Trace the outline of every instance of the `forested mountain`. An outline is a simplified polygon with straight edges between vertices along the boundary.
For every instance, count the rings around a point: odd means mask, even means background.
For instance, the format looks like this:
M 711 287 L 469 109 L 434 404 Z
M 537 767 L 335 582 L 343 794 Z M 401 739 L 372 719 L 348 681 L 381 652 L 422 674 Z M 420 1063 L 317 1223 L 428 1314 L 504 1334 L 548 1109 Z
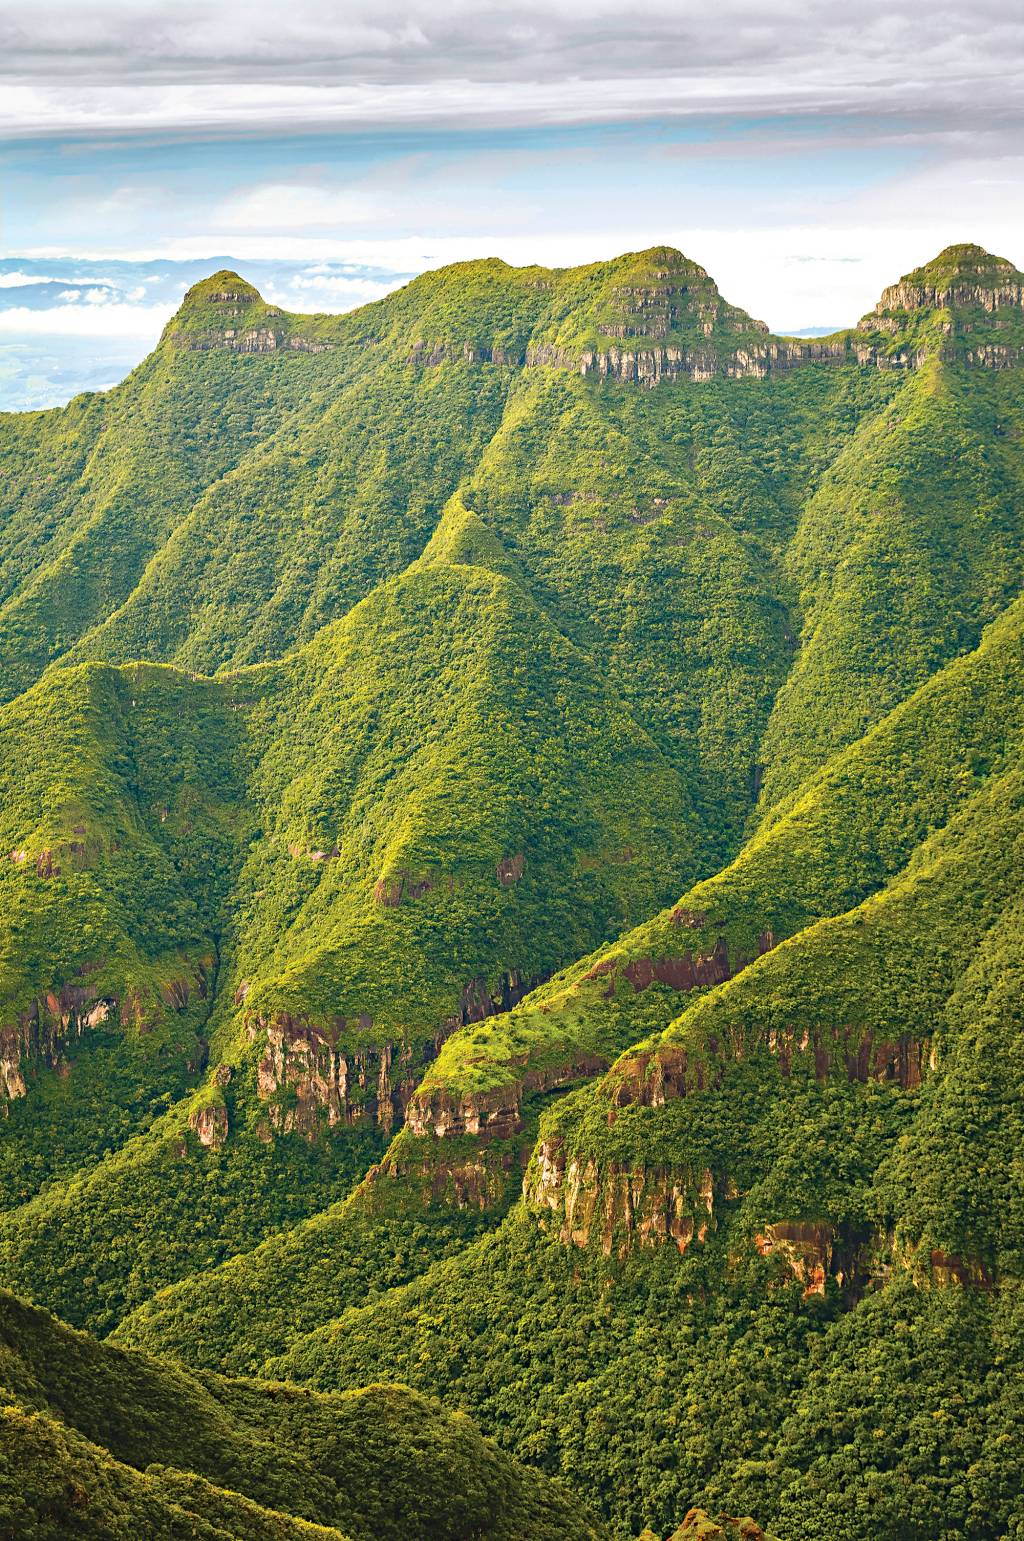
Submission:
M 461 263 L 346 316 L 288 316 L 227 271 L 193 288 L 154 352 L 122 385 L 52 412 L 0 416 L 0 1285 L 10 1462 L 0 1473 L 0 1535 L 65 1535 L 76 1502 L 95 1535 L 668 1537 L 774 1534 L 786 1541 L 1014 1541 L 1024 1534 L 1024 1181 L 1020 1002 L 1024 951 L 1024 274 L 975 246 L 956 246 L 893 285 L 858 326 L 824 339 L 781 339 L 723 299 L 703 269 L 666 247 L 571 271 Z M 260 1450 L 285 1438 L 291 1464 L 271 1476 Z

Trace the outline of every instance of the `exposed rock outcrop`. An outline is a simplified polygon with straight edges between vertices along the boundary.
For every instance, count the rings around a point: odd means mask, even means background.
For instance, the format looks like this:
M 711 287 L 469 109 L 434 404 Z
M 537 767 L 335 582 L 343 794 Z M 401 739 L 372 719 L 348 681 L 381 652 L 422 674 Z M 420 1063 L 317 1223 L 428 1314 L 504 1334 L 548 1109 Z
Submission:
M 759 1041 L 720 1041 L 712 1035 L 701 1048 L 667 1042 L 622 1058 L 608 1079 L 606 1089 L 610 1101 L 618 1108 L 632 1104 L 654 1107 L 720 1082 L 728 1065 L 764 1048 L 777 1057 L 783 1075 L 787 1077 L 797 1069 L 810 1069 L 819 1081 L 841 1074 L 853 1082 L 895 1082 L 906 1090 L 920 1086 L 925 1071 L 935 1066 L 932 1042 L 907 1034 L 893 1040 L 882 1039 L 861 1028 L 766 1029 Z
M 191 351 L 207 351 L 217 349 L 246 354 L 263 354 L 283 351 L 318 353 L 330 349 L 334 343 L 327 338 L 315 336 L 313 327 L 303 327 L 303 318 L 291 315 L 265 303 L 256 289 L 234 273 L 224 270 L 193 286 L 185 297 L 182 306 L 165 331 L 164 337 L 178 347 Z
M 406 1126 L 416 1134 L 432 1134 L 442 1139 L 470 1135 L 492 1140 L 509 1138 L 519 1133 L 523 1127 L 522 1112 L 524 1098 L 530 1094 L 554 1089 L 582 1078 L 598 1074 L 607 1067 L 607 1059 L 583 1054 L 567 1058 L 564 1063 L 530 1070 L 515 1078 L 515 1064 L 510 1067 L 510 1078 L 502 1084 L 484 1091 L 460 1094 L 443 1087 L 420 1088 L 410 1100 L 406 1110 Z
M 562 1243 L 582 1248 L 596 1241 L 605 1255 L 625 1256 L 636 1247 L 654 1247 L 671 1242 L 683 1253 L 695 1238 L 702 1242 L 713 1220 L 714 1188 L 711 1172 L 675 1172 L 657 1165 L 631 1170 L 613 1162 L 599 1165 L 595 1159 L 568 1155 L 559 1140 L 546 1140 L 539 1146 L 524 1181 L 524 1197 L 545 1225 L 550 1211 Z
M 681 992 L 720 984 L 742 971 L 753 959 L 738 953 L 731 956 L 725 939 L 720 936 L 707 949 L 655 956 L 647 955 L 625 959 L 615 954 L 600 960 L 585 977 L 590 980 L 607 977 L 606 999 L 614 998 L 618 978 L 625 978 L 638 994 L 657 982 Z M 707 927 L 707 916 L 681 908 L 672 912 L 671 919 L 675 925 L 700 931 Z M 777 946 L 777 939 L 771 930 L 766 930 L 758 937 L 758 956 Z
M 781 1221 L 767 1226 L 755 1239 L 755 1245 L 761 1256 L 780 1255 L 785 1261 L 793 1277 L 805 1286 L 804 1296 L 823 1295 L 832 1265 L 835 1234 L 832 1225 L 821 1221 Z M 842 1272 L 838 1280 L 842 1283 Z
M 0 1106 L 27 1093 L 25 1070 L 31 1064 L 64 1074 L 67 1070 L 65 1056 L 68 1046 L 79 1037 L 108 1023 L 145 1031 L 147 1007 L 135 991 L 125 991 L 120 998 L 102 993 L 89 977 L 96 969 L 83 969 L 74 982 L 67 982 L 31 1000 L 13 1021 L 0 1027 Z M 152 1005 L 184 1011 L 194 998 L 207 997 L 211 960 L 199 960 L 189 972 L 165 981 L 159 991 L 160 1000 Z
M 427 1206 L 481 1211 L 508 1207 L 519 1187 L 520 1153 L 503 1148 L 498 1152 L 482 1144 L 474 1154 L 454 1156 L 442 1141 L 400 1138 L 391 1145 L 382 1163 L 371 1168 L 364 1182 L 363 1201 L 393 1213 L 396 1207 L 418 1211 Z
M 352 1044 L 353 1030 L 367 1032 L 373 1026 L 369 1018 L 360 1018 L 347 1029 L 342 1021 L 334 1032 L 281 1012 L 268 1021 L 255 1017 L 246 1024 L 251 1041 L 263 1034 L 266 1043 L 257 1070 L 258 1093 L 268 1104 L 270 1127 L 277 1133 L 296 1131 L 313 1138 L 322 1126 L 373 1124 L 388 1132 L 400 1119 L 426 1065 L 436 1052 L 438 1044 L 427 1045 L 415 1054 L 411 1045 L 388 1040 L 342 1049 L 340 1043 Z
M 693 1508 L 686 1515 L 681 1526 L 669 1537 L 667 1541 L 773 1541 L 754 1520 L 748 1517 L 738 1518 L 722 1513 L 714 1518 L 703 1509 Z M 652 1535 L 649 1541 L 658 1541 Z
M 189 1122 L 201 1145 L 206 1148 L 218 1148 L 226 1142 L 228 1135 L 228 1110 L 222 1102 L 206 1104 L 192 1112 Z

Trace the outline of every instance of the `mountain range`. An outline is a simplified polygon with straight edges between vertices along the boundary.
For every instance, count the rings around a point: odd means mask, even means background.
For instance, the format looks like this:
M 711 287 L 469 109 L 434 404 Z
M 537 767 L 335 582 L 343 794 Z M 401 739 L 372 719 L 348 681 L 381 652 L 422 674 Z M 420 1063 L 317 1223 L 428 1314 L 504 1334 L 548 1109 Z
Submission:
M 228 270 L 195 284 L 151 355 L 121 384 L 51 411 L 0 415 L 0 1371 L 9 1444 L 0 1454 L 0 1536 L 656 1538 L 777 1537 L 782 1541 L 1014 1541 L 1024 1534 L 1024 1065 L 1021 1030 L 1024 971 L 1024 274 L 967 244 L 904 276 L 855 327 L 825 337 L 781 338 L 723 299 L 706 271 L 668 247 L 570 270 L 459 263 L 343 316 L 288 315 Z

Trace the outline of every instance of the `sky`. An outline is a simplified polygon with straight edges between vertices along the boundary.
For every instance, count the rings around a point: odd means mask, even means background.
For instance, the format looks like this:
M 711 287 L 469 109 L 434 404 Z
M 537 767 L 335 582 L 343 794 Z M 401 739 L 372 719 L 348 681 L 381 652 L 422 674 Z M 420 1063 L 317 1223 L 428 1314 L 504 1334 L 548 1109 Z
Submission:
M 405 0 L 203 0 L 0 0 L 0 408 L 45 406 L 112 383 L 149 350 L 189 282 L 229 260 L 274 301 L 296 310 L 347 310 L 439 263 L 493 253 L 511 261 L 565 265 L 667 242 L 704 265 L 729 299 L 784 333 L 849 325 L 870 308 L 882 287 L 953 241 L 973 240 L 1024 265 L 1024 8 L 1004 0 L 953 6 L 909 0 L 714 0 L 542 0 Z

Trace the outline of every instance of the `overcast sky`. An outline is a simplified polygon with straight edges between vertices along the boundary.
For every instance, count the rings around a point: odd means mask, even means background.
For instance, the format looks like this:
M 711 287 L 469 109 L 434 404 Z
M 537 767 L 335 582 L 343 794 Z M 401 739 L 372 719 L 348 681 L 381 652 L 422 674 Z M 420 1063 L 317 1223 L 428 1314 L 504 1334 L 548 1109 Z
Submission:
M 1024 8 L 1007 0 L 946 7 L 909 0 L 803 0 L 799 3 L 666 0 L 544 0 L 544 4 L 417 0 L 247 0 L 0 0 L 0 256 L 276 259 L 289 264 L 285 299 L 341 309 L 405 274 L 442 261 L 493 252 L 513 261 L 574 262 L 668 241 L 707 266 L 726 295 L 781 330 L 849 324 L 870 306 L 882 286 L 953 240 L 976 240 L 1024 264 Z M 136 284 L 63 301 L 70 330 L 150 333 L 168 306 Z M 18 306 L 0 275 L 0 332 L 60 329 L 54 306 Z

